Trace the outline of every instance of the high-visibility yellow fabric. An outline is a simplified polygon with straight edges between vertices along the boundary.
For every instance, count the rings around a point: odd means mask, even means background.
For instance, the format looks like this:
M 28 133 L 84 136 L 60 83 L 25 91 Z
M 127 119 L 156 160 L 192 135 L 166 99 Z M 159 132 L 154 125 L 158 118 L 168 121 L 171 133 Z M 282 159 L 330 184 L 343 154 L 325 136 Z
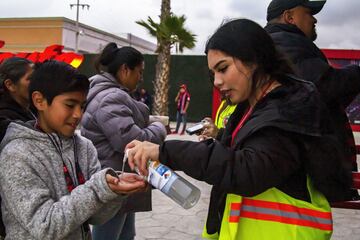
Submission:
M 218 129 L 223 128 L 225 128 L 227 121 L 230 116 L 234 111 L 236 107 L 236 105 L 228 105 L 223 109 L 225 103 L 226 105 L 226 100 L 223 100 L 220 105 L 217 111 L 215 119 L 215 125 L 216 125 Z
M 218 129 L 223 128 L 225 128 L 227 121 L 230 116 L 234 111 L 236 107 L 236 105 L 227 105 L 224 109 L 224 104 L 226 104 L 226 100 L 222 100 L 222 101 L 217 111 L 215 119 L 215 122 L 214 122 Z M 205 226 L 204 225 L 202 236 L 207 239 L 218 239 L 219 236 L 218 233 L 212 234 L 208 234 L 206 230 L 206 223 Z
M 231 240 L 271 240 L 275 239 L 280 240 L 311 240 L 315 239 L 320 240 L 325 240 L 330 239 L 332 232 L 331 208 L 325 197 L 313 187 L 308 177 L 307 185 L 310 195 L 311 203 L 293 198 L 274 187 L 256 196 L 249 198 L 244 198 L 238 195 L 232 194 L 227 195 L 226 203 L 219 238 L 210 238 L 208 239 Z M 254 202 L 258 205 L 252 206 L 246 206 L 245 202 Z M 234 211 L 234 206 L 241 206 L 240 211 Z M 234 216 L 239 215 L 238 221 L 234 221 Z M 271 204 L 273 206 L 270 208 L 262 202 Z M 291 211 L 294 209 L 299 210 L 301 214 Z M 283 210 L 285 206 L 291 209 Z M 203 238 L 208 238 L 204 233 Z M 254 212 L 250 211 L 255 208 Z M 207 229 L 204 229 L 205 234 Z

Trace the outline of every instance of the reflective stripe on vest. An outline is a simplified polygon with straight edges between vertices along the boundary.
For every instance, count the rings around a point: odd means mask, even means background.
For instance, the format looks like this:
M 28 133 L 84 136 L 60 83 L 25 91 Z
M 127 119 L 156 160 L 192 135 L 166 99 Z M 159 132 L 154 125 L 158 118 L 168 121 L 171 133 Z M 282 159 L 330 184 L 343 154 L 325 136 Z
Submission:
M 301 208 L 287 204 L 260 200 L 256 200 L 247 198 L 243 198 L 241 203 L 231 203 L 229 219 L 229 222 L 238 222 L 242 218 L 249 218 L 261 220 L 271 221 L 302 226 L 317 228 L 321 230 L 330 231 L 332 230 L 332 222 L 331 213 L 304 208 Z
M 310 202 L 296 199 L 275 188 L 269 189 L 253 197 L 243 197 L 239 195 L 231 194 L 227 194 L 225 208 L 218 240 L 274 240 L 272 239 L 281 240 L 329 240 L 332 233 L 332 222 L 331 209 L 329 204 L 325 197 L 318 191 L 314 187 L 309 177 L 307 177 L 307 187 L 310 198 Z M 207 232 L 205 227 L 203 234 L 204 238 L 211 237 L 205 234 Z

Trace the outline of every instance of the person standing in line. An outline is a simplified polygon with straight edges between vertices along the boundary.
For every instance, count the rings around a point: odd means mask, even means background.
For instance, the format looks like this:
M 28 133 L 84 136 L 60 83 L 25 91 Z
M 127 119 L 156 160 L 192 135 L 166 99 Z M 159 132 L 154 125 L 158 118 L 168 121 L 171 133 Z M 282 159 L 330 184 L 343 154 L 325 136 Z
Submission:
M 34 119 L 33 113 L 29 110 L 29 105 L 28 86 L 30 81 L 29 78 L 34 68 L 34 64 L 30 60 L 23 58 L 15 57 L 7 59 L 0 65 L 0 116 L 9 120 L 10 121 L 15 120 L 19 120 L 25 122 Z M 0 142 L 4 135 L 7 128 L 8 123 L 1 127 L 1 135 Z
M 139 51 L 131 47 L 124 47 L 118 48 L 115 43 L 108 43 L 100 54 L 96 67 L 99 73 L 91 78 L 90 90 L 87 99 L 88 103 L 81 124 L 81 134 L 93 142 L 97 150 L 102 167 L 111 167 L 118 171 L 122 171 L 125 146 L 131 141 L 135 139 L 157 143 L 162 143 L 166 136 L 166 130 L 163 124 L 156 122 L 149 123 L 149 109 L 145 104 L 134 99 L 130 96 L 130 92 L 135 91 L 138 84 L 142 79 L 144 67 L 144 57 Z M 123 206 L 111 220 L 102 225 L 93 227 L 93 240 L 127 240 L 134 239 L 135 235 L 135 212 L 146 211 L 151 211 L 151 188 L 141 193 L 136 193 L 129 197 Z M 126 162 L 125 169 L 126 172 L 131 171 Z
M 147 105 L 150 110 L 151 113 L 151 98 L 150 94 L 145 90 L 147 89 L 141 88 L 140 87 L 139 94 L 139 98 L 138 100 Z
M 29 78 L 34 68 L 34 64 L 28 59 L 16 57 L 6 59 L 0 66 L 0 114 L 1 118 L 0 123 L 0 143 L 5 135 L 8 126 L 11 121 L 18 120 L 25 122 L 35 119 L 32 113 L 29 109 L 29 101 L 28 86 L 30 81 Z M 4 226 L 0 214 L 0 238 L 6 235 Z
M 29 88 L 30 103 L 32 108 L 36 110 L 37 119 L 33 121 L 10 123 L 8 130 L 0 146 L 0 192 L 2 199 L 2 207 L 3 219 L 6 229 L 6 239 L 51 240 L 90 240 L 91 236 L 89 224 L 100 224 L 111 218 L 122 205 L 127 195 L 134 192 L 143 190 L 146 186 L 144 180 L 136 174 L 127 173 L 119 176 L 112 168 L 101 169 L 96 150 L 91 141 L 81 136 L 75 130 L 82 117 L 87 93 L 89 89 L 89 80 L 70 65 L 63 62 L 53 61 L 47 61 L 35 70 L 31 77 Z
M 274 240 L 326 240 L 330 239 L 333 227 L 331 212 L 328 200 L 340 199 L 351 185 L 351 171 L 343 163 L 343 152 L 334 136 L 333 127 L 328 120 L 330 116 L 313 83 L 296 78 L 289 64 L 275 48 L 273 41 L 261 26 L 251 20 L 237 19 L 223 24 L 208 40 L 205 52 L 207 56 L 208 66 L 214 77 L 214 84 L 232 103 L 237 105 L 227 124 L 220 142 L 214 139 L 198 142 L 173 140 L 165 141 L 161 146 L 147 142 L 134 141 L 127 145 L 129 156 L 128 160 L 131 168 L 137 167 L 142 175 L 147 176 L 148 172 L 147 168 L 149 159 L 159 161 L 170 168 L 184 171 L 189 176 L 213 185 L 211 193 L 208 215 L 203 237 L 212 239 L 229 240 Z
M 185 84 L 181 84 L 183 85 L 180 85 L 180 88 L 175 99 L 177 106 L 176 120 L 177 120 L 175 132 L 172 133 L 179 133 L 179 129 L 182 121 L 183 124 L 183 127 L 181 133 L 180 131 L 180 135 L 183 135 L 186 129 L 187 121 L 187 110 L 189 106 L 190 100 L 190 95 L 188 91 L 187 87 Z
M 354 171 L 357 171 L 355 141 L 349 121 L 345 111 L 346 108 L 360 92 L 360 67 L 356 65 L 351 65 L 341 69 L 336 69 L 330 66 L 325 56 L 317 46 L 313 42 L 317 39 L 316 27 L 317 19 L 313 16 L 320 12 L 327 0 L 319 0 L 315 1 L 305 0 L 272 0 L 267 9 L 267 24 L 264 29 L 269 33 L 278 49 L 290 59 L 295 69 L 296 75 L 315 84 L 323 100 L 327 105 L 330 111 L 331 120 L 335 126 L 336 135 L 347 156 L 346 161 L 351 164 Z M 349 200 L 359 199 L 358 193 L 354 190 L 351 195 L 346 197 Z

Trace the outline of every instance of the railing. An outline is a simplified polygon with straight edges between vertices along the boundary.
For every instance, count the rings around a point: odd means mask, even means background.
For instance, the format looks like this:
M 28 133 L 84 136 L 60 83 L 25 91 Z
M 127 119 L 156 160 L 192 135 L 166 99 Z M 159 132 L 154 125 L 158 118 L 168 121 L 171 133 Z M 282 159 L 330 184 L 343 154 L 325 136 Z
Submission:
M 331 207 L 336 208 L 355 209 L 360 209 L 360 200 L 357 200 L 353 201 L 335 202 L 331 203 Z M 353 189 L 360 189 L 360 172 L 354 172 L 352 173 L 353 183 Z M 359 132 L 360 134 L 360 125 L 351 125 L 353 132 Z M 360 155 L 360 145 L 356 145 L 356 149 L 357 155 Z

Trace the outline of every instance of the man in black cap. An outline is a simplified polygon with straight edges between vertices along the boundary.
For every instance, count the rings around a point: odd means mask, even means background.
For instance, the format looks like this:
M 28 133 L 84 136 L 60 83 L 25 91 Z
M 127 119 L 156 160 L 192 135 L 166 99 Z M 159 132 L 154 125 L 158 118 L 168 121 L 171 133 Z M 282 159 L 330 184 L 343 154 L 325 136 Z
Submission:
M 318 0 L 314 1 L 306 0 L 273 0 L 269 5 L 267 11 L 267 21 L 269 22 L 291 24 L 297 26 L 303 33 L 307 37 L 313 41 L 315 40 L 317 36 L 316 34 L 315 25 L 317 21 L 313 16 L 314 15 L 321 11 L 326 1 L 327 0 Z
M 328 106 L 335 127 L 337 132 L 338 140 L 341 142 L 346 154 L 346 159 L 352 164 L 353 170 L 357 170 L 356 161 L 356 151 L 354 137 L 346 114 L 345 109 L 357 95 L 360 91 L 360 66 L 352 65 L 342 69 L 336 69 L 330 66 L 325 56 L 313 42 L 317 38 L 315 26 L 317 21 L 314 15 L 321 11 L 326 1 L 327 0 L 272 0 L 267 9 L 267 19 L 268 23 L 265 29 L 270 35 L 274 41 L 278 49 L 288 57 L 293 64 L 296 74 L 303 79 L 314 82 L 318 89 L 322 98 Z M 352 196 L 347 198 L 357 198 L 358 194 L 355 190 Z

